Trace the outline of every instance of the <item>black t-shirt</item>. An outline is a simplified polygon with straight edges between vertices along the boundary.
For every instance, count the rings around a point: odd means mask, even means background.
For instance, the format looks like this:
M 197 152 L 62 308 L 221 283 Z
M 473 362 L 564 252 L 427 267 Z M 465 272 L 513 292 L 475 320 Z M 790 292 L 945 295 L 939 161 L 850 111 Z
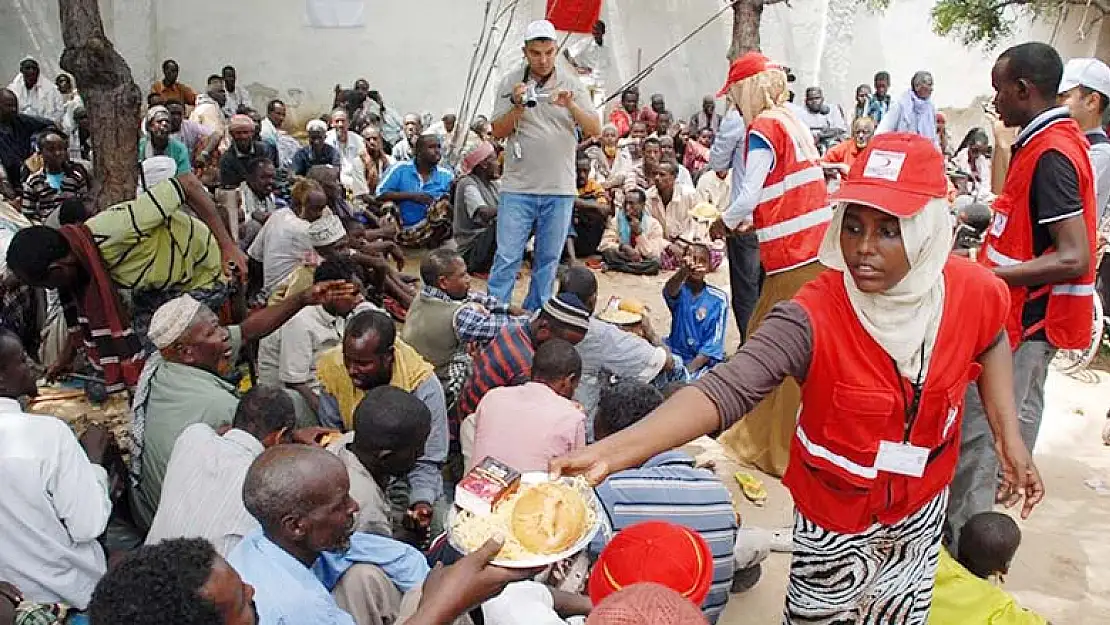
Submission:
M 1034 254 L 1040 256 L 1054 243 L 1048 225 L 1069 218 L 1082 216 L 1083 209 L 1077 170 L 1060 151 L 1050 150 L 1042 154 L 1035 167 L 1030 190 L 1029 200 L 1031 213 Z M 1045 318 L 1048 297 L 1046 295 L 1027 301 L 1023 310 L 1023 327 L 1027 328 Z M 1046 340 L 1043 329 L 1030 336 L 1030 340 Z M 1029 287 L 1031 292 L 1039 287 Z

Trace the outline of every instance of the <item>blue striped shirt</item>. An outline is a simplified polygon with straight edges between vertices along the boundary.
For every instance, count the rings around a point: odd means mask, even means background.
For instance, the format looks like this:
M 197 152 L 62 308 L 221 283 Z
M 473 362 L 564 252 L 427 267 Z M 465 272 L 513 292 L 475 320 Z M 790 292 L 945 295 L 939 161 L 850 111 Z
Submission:
M 662 520 L 685 526 L 697 531 L 708 543 L 714 558 L 713 584 L 702 608 L 711 623 L 715 623 L 727 603 L 734 570 L 733 552 L 737 534 L 737 521 L 728 490 L 711 471 L 695 468 L 694 459 L 684 452 L 675 450 L 662 453 L 650 459 L 640 467 L 615 473 L 594 489 L 606 513 L 601 530 L 589 546 L 589 553 L 595 558 L 615 533 L 631 525 L 648 520 Z

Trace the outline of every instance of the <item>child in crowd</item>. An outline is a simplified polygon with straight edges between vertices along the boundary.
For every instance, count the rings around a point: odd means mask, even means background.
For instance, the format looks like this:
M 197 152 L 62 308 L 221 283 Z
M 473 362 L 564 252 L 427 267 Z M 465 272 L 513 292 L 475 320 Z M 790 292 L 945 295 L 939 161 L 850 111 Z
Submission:
M 960 531 L 958 548 L 959 560 L 953 559 L 945 549 L 941 551 L 928 625 L 1043 625 L 1047 622 L 1043 617 L 1020 607 L 1012 596 L 1001 588 L 1002 577 L 1009 572 L 1010 565 L 1021 541 L 1021 532 L 1014 520 L 1006 514 L 995 512 L 985 512 L 972 516 Z
M 692 378 L 698 378 L 716 364 L 724 360 L 724 339 L 730 299 L 722 290 L 705 282 L 705 276 L 710 264 L 710 251 L 704 244 L 691 244 L 687 248 L 678 270 L 665 284 L 663 296 L 672 316 L 671 331 L 665 342 L 675 355 L 681 357 Z

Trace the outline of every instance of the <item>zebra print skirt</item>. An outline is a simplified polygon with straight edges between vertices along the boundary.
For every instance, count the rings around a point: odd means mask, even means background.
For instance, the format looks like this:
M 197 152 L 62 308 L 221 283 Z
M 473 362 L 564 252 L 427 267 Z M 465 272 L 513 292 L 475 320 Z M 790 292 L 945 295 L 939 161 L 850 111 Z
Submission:
M 948 496 L 948 488 L 915 513 L 892 525 L 877 524 L 858 534 L 844 534 L 826 530 L 795 511 L 794 546 L 783 622 L 788 625 L 923 625 L 927 622 L 932 596 Z

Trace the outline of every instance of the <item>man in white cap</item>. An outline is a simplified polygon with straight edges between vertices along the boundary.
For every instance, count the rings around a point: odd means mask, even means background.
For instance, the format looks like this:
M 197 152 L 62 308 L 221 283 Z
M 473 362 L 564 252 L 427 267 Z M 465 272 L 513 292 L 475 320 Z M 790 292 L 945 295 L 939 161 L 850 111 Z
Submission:
M 1066 63 L 1059 89 L 1058 103 L 1068 107 L 1071 116 L 1080 126 L 1091 145 L 1089 152 L 1096 183 L 1096 209 L 1100 223 L 1105 219 L 1107 206 L 1110 201 L 1110 140 L 1102 126 L 1103 115 L 1110 104 L 1110 67 L 1097 58 L 1075 58 Z
M 457 112 L 453 109 L 447 109 L 443 114 L 440 120 L 429 126 L 428 131 L 439 136 L 441 142 L 445 144 L 449 143 L 455 130 L 457 119 Z
M 528 25 L 523 48 L 524 62 L 510 70 L 501 80 L 495 94 L 495 110 L 492 124 L 494 136 L 505 141 L 506 147 L 497 224 L 497 248 L 489 284 L 490 293 L 501 301 L 510 301 L 526 242 L 535 231 L 535 245 L 532 282 L 523 307 L 537 311 L 553 294 L 556 269 L 568 234 L 576 192 L 575 150 L 577 146 L 576 125 L 584 137 L 600 136 L 601 127 L 588 93 L 575 73 L 567 68 L 557 69 L 558 47 L 555 28 L 549 21 L 539 20 Z
M 326 136 L 328 128 L 326 123 L 318 119 L 312 119 L 307 124 L 306 129 L 308 136 L 308 145 L 301 148 L 293 155 L 293 172 L 299 176 L 305 176 L 310 168 L 316 165 L 329 165 L 336 168 L 341 168 L 341 157 L 338 151 L 326 142 Z
M 144 530 L 148 529 L 158 505 L 167 464 L 176 439 L 185 428 L 195 423 L 205 423 L 215 428 L 231 423 L 238 403 L 236 386 L 222 377 L 230 372 L 238 361 L 242 344 L 269 335 L 306 306 L 338 302 L 351 297 L 356 287 L 342 280 L 317 283 L 310 289 L 252 314 L 238 326 L 223 327 L 213 312 L 186 294 L 163 304 L 152 317 L 148 337 L 159 351 L 146 361 L 132 401 L 133 435 L 131 507 L 136 523 Z

